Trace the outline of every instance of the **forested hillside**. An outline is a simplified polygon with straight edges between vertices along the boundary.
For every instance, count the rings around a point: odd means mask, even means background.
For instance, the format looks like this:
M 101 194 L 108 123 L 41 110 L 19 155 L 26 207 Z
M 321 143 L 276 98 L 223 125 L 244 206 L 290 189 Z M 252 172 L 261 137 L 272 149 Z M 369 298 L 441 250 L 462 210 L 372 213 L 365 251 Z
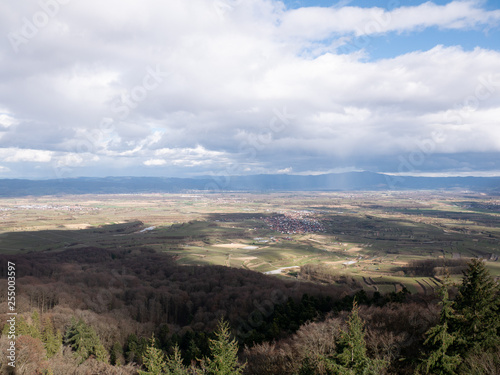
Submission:
M 239 373 L 250 374 L 438 374 L 496 374 L 500 371 L 499 354 L 499 287 L 486 270 L 482 261 L 472 260 L 465 271 L 462 284 L 454 286 L 446 282 L 439 295 L 412 295 L 405 289 L 385 295 L 375 292 L 368 294 L 361 289 L 353 295 L 351 290 L 340 286 L 322 285 L 300 280 L 288 281 L 250 271 L 219 266 L 179 266 L 168 256 L 143 247 L 132 250 L 89 248 L 80 248 L 57 253 L 49 252 L 1 256 L 0 271 L 2 283 L 6 284 L 7 261 L 15 263 L 17 271 L 17 374 L 123 374 L 196 373 L 219 374 Z M 2 352 L 8 351 L 7 316 L 2 316 L 3 333 L 0 342 Z M 7 288 L 4 284 L 0 295 L 3 312 L 7 309 Z M 3 356 L 1 372 L 8 373 L 9 369 Z

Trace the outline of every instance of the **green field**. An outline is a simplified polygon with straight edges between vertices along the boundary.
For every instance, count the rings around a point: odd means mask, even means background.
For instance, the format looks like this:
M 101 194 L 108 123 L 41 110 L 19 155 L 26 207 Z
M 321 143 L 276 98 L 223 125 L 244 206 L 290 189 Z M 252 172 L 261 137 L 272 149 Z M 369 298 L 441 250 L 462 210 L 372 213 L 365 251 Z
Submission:
M 298 266 L 319 265 L 323 274 L 313 278 L 315 282 L 338 282 L 329 279 L 342 277 L 356 287 L 383 292 L 397 291 L 404 286 L 412 292 L 431 293 L 439 284 L 439 277 L 408 277 L 404 267 L 415 260 L 435 260 L 483 257 L 493 275 L 500 276 L 500 202 L 497 198 L 471 193 L 447 192 L 385 192 L 323 193 L 221 194 L 95 195 L 0 199 L 0 253 L 43 251 L 57 252 L 72 248 L 97 247 L 116 249 L 147 247 L 172 255 L 179 264 L 216 264 L 264 272 L 275 271 L 278 275 L 281 268 L 297 267 L 281 271 L 281 277 L 304 278 Z M 299 215 L 298 223 L 320 223 L 322 231 L 282 233 L 270 227 L 267 220 Z

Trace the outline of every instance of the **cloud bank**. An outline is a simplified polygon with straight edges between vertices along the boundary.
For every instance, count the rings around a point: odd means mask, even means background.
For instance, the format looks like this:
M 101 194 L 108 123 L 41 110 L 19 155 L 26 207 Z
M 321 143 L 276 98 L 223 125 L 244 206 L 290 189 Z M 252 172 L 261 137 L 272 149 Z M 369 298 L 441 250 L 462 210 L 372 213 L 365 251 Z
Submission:
M 0 176 L 38 178 L 121 175 L 178 176 L 269 173 L 318 173 L 336 170 L 365 170 L 396 173 L 493 173 L 500 170 L 500 46 L 495 37 L 499 32 L 500 12 L 477 1 L 452 1 L 442 6 L 429 2 L 414 6 L 395 6 L 391 10 L 353 6 L 309 7 L 290 9 L 282 2 L 266 0 L 153 0 L 113 1 L 42 0 L 0 3 L 0 35 L 4 36 L 0 51 Z M 364 47 L 384 39 L 398 44 L 421 34 L 429 48 L 373 59 Z M 462 47 L 461 40 L 478 33 L 484 36 L 482 44 L 470 49 Z

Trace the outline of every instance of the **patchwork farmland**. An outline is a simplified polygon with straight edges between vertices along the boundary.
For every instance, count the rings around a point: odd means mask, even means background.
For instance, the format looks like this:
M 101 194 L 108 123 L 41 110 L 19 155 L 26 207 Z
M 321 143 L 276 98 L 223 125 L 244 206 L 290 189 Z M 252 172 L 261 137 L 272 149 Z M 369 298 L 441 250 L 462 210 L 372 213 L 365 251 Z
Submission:
M 499 276 L 500 202 L 497 198 L 464 192 L 362 192 L 356 193 L 276 193 L 263 195 L 246 193 L 204 194 L 100 195 L 24 198 L 5 198 L 0 201 L 0 221 L 2 225 L 0 236 L 0 251 L 4 253 L 55 252 L 92 246 L 110 249 L 146 247 L 172 255 L 178 264 L 195 265 L 220 265 L 246 269 L 309 282 L 343 284 L 352 290 L 377 291 L 381 293 L 399 291 L 405 288 L 412 293 L 432 293 L 440 284 L 446 268 L 452 271 L 452 280 L 460 277 L 460 266 L 449 267 L 451 263 L 474 257 L 485 258 L 492 275 Z M 425 274 L 412 271 L 412 267 L 429 260 L 433 262 Z

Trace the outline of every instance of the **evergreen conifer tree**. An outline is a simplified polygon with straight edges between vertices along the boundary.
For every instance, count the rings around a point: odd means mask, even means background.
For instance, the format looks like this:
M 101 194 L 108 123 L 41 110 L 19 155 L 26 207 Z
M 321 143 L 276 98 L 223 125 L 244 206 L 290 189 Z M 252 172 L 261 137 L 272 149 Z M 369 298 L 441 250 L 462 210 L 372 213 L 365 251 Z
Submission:
M 51 320 L 47 317 L 44 321 L 42 332 L 42 340 L 44 344 L 47 353 L 47 357 L 50 358 L 58 352 L 62 345 L 62 335 L 60 331 L 54 332 L 54 328 Z
M 449 300 L 449 295 L 448 291 L 449 283 L 449 279 L 447 278 L 440 290 L 441 298 L 442 296 L 440 318 L 438 324 L 427 331 L 424 346 L 428 348 L 425 358 L 419 367 L 425 374 L 448 375 L 456 374 L 455 370 L 461 362 L 461 357 L 457 354 L 454 355 L 450 354 L 450 348 L 456 339 L 455 335 L 449 332 L 449 322 L 454 317 L 453 302 Z
M 325 363 L 326 367 L 331 374 L 346 375 L 379 375 L 386 366 L 385 361 L 381 360 L 372 359 L 367 355 L 367 351 L 365 339 L 364 323 L 359 315 L 359 308 L 355 299 L 351 313 L 348 320 L 348 327 L 347 331 L 342 332 L 340 338 L 337 343 L 337 354 L 332 358 L 326 358 Z
M 21 315 L 18 315 L 16 319 L 17 319 L 16 324 L 16 334 L 17 336 L 28 335 L 30 334 L 30 327 L 28 323 L 25 318 Z M 8 332 L 8 325 L 5 325 L 3 334 L 7 334 Z
M 183 364 L 181 353 L 179 348 L 176 344 L 173 349 L 174 351 L 172 355 L 167 358 L 166 364 L 167 370 L 167 374 L 172 375 L 188 375 L 189 373 L 187 369 Z
M 70 345 L 80 358 L 82 362 L 93 355 L 99 361 L 108 363 L 108 354 L 94 329 L 86 324 L 82 319 L 77 320 L 72 318 L 71 324 L 66 333 L 65 340 L 68 345 Z
M 121 361 L 120 359 L 123 355 L 123 349 L 119 342 L 115 342 L 112 347 L 112 348 L 110 352 L 110 363 L 113 365 L 119 366 L 121 365 Z
M 161 349 L 157 348 L 154 336 L 152 336 L 150 341 L 150 345 L 148 346 L 144 355 L 143 356 L 143 365 L 146 367 L 147 371 L 139 371 L 139 375 L 158 375 L 169 374 L 166 364 L 164 355 Z
M 211 358 L 206 359 L 205 364 L 203 364 L 204 370 L 206 370 L 208 374 L 215 375 L 233 375 L 242 374 L 245 365 L 239 365 L 237 356 L 238 350 L 238 345 L 235 339 L 231 339 L 230 334 L 230 328 L 229 323 L 221 319 L 218 324 L 215 334 L 216 338 L 210 340 L 209 345 L 211 353 Z
M 359 316 L 359 308 L 355 300 L 351 314 L 348 321 L 348 330 L 342 333 L 338 343 L 338 347 L 341 352 L 337 356 L 338 362 L 347 368 L 361 368 L 365 367 L 367 359 L 366 350 L 366 346 L 364 338 L 364 326 L 363 322 Z
M 457 334 L 456 350 L 463 355 L 473 352 L 478 352 L 485 350 L 492 349 L 500 345 L 499 328 L 500 330 L 499 299 L 499 288 L 486 268 L 483 261 L 479 259 L 473 259 L 469 264 L 467 269 L 464 273 L 463 279 L 455 303 L 456 318 L 453 321 L 452 328 Z
M 32 323 L 29 330 L 30 332 L 30 336 L 34 338 L 38 338 L 41 339 L 42 337 L 42 328 L 40 320 L 40 316 L 37 310 L 33 311 L 31 318 L 32 322 Z

